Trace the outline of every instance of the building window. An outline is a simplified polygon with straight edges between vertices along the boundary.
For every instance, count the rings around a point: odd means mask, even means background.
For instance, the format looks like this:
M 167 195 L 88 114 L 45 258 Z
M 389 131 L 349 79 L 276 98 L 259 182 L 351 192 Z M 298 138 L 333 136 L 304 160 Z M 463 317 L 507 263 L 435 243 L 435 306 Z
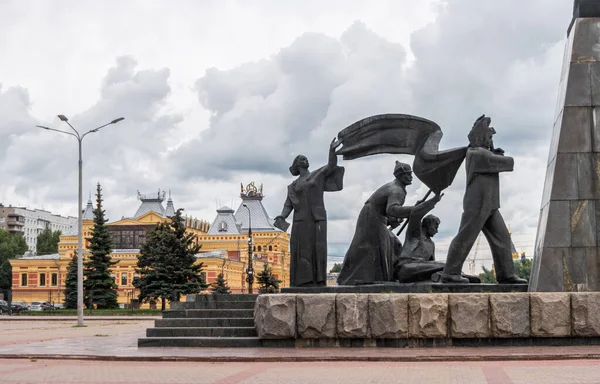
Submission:
M 273 250 L 271 245 L 270 244 L 268 250 L 271 251 Z
M 22 273 L 24 274 L 21 274 L 21 286 L 27 286 L 28 279 L 28 275 L 26 273 Z
M 262 250 L 262 248 L 259 244 L 258 249 L 258 251 L 261 252 Z
M 46 274 L 43 273 L 39 275 L 39 286 L 46 286 Z
M 227 230 L 227 223 L 222 221 L 222 222 L 219 223 L 219 232 L 226 232 Z
M 121 285 L 127 285 L 127 273 L 121 273 Z
M 57 280 L 58 276 L 57 273 L 52 273 L 51 276 L 51 285 L 53 286 L 57 286 L 58 284 L 58 278 Z

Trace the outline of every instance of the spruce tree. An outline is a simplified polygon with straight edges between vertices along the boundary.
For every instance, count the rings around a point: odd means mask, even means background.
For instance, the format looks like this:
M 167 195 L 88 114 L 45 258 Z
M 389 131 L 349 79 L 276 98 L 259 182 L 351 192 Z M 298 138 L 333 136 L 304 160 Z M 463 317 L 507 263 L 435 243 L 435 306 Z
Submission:
M 65 283 L 65 294 L 64 307 L 68 309 L 77 309 L 77 264 L 78 260 L 77 252 L 75 252 L 69 263 L 67 267 L 67 273 Z
M 196 235 L 186 232 L 184 220 L 181 213 L 182 209 L 178 209 L 175 214 L 166 222 L 158 224 L 156 228 L 148 233 L 146 243 L 141 246 L 138 258 L 138 267 L 136 271 L 140 276 L 133 281 L 134 286 L 140 290 L 139 299 L 143 302 L 161 299 L 161 309 L 165 310 L 167 301 L 178 302 L 182 295 L 198 293 L 208 287 L 201 274 L 203 263 L 196 263 L 195 255 L 201 247 L 196 242 Z
M 279 293 L 279 284 L 282 281 L 275 278 L 272 273 L 272 269 L 268 265 L 268 263 L 264 263 L 264 267 L 262 271 L 257 275 L 257 282 L 260 287 L 260 291 L 263 293 Z
M 217 277 L 216 281 L 215 282 L 211 284 L 211 290 L 213 294 L 230 294 L 231 292 L 226 280 L 225 280 L 223 275 L 221 272 Z
M 97 309 L 107 309 L 118 308 L 117 295 L 117 286 L 111 276 L 111 267 L 118 263 L 110 257 L 113 245 L 111 235 L 106 225 L 105 212 L 102 208 L 102 202 L 101 187 L 99 182 L 97 186 L 96 205 L 94 212 L 94 225 L 89 239 L 88 237 L 90 257 L 84 262 L 84 292 L 85 296 L 84 301 L 88 307 L 96 304 Z

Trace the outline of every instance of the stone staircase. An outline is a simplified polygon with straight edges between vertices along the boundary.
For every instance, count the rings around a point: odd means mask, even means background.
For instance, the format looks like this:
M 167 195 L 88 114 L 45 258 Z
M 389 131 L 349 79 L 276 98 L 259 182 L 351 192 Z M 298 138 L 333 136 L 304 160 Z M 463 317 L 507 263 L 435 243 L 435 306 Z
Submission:
M 258 294 L 239 294 L 219 295 L 205 294 L 203 295 L 189 295 L 186 302 L 173 303 L 170 310 L 164 311 L 162 319 L 155 320 L 155 327 L 147 329 L 145 338 L 138 339 L 138 347 L 260 347 L 261 343 L 255 330 L 253 312 Z

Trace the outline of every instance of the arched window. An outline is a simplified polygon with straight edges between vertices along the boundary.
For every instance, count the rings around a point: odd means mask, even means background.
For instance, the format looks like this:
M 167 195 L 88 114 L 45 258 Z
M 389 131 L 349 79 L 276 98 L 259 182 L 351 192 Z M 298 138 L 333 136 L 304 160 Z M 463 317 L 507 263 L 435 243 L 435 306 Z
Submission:
M 262 248 L 259 244 L 258 249 L 258 251 L 261 252 L 262 250 Z
M 268 250 L 271 251 L 273 250 L 272 246 L 270 244 Z
M 219 223 L 219 232 L 226 232 L 227 230 L 227 223 L 223 221 Z

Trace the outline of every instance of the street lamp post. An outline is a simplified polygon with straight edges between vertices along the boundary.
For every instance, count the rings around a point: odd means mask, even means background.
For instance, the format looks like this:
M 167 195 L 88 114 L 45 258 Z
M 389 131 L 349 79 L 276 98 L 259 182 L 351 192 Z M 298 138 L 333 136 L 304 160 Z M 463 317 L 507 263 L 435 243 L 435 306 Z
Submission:
M 115 119 L 108 123 L 94 129 L 88 131 L 82 135 L 70 124 L 66 116 L 62 115 L 58 115 L 58 118 L 62 121 L 67 123 L 74 133 L 51 128 L 44 126 L 37 125 L 38 128 L 54 131 L 73 136 L 78 140 L 78 152 L 79 156 L 78 169 L 78 242 L 77 279 L 77 326 L 83 326 L 83 252 L 82 247 L 83 243 L 82 222 L 82 166 L 82 141 L 87 134 L 97 132 L 102 128 L 109 125 L 117 123 L 125 119 L 122 117 Z
M 247 275 L 246 280 L 248 283 L 248 293 L 253 294 L 254 271 L 253 270 L 253 242 L 252 238 L 251 217 L 251 213 L 249 207 L 245 204 L 242 206 L 249 210 L 248 211 L 249 226 L 248 231 L 248 266 L 246 270 Z

